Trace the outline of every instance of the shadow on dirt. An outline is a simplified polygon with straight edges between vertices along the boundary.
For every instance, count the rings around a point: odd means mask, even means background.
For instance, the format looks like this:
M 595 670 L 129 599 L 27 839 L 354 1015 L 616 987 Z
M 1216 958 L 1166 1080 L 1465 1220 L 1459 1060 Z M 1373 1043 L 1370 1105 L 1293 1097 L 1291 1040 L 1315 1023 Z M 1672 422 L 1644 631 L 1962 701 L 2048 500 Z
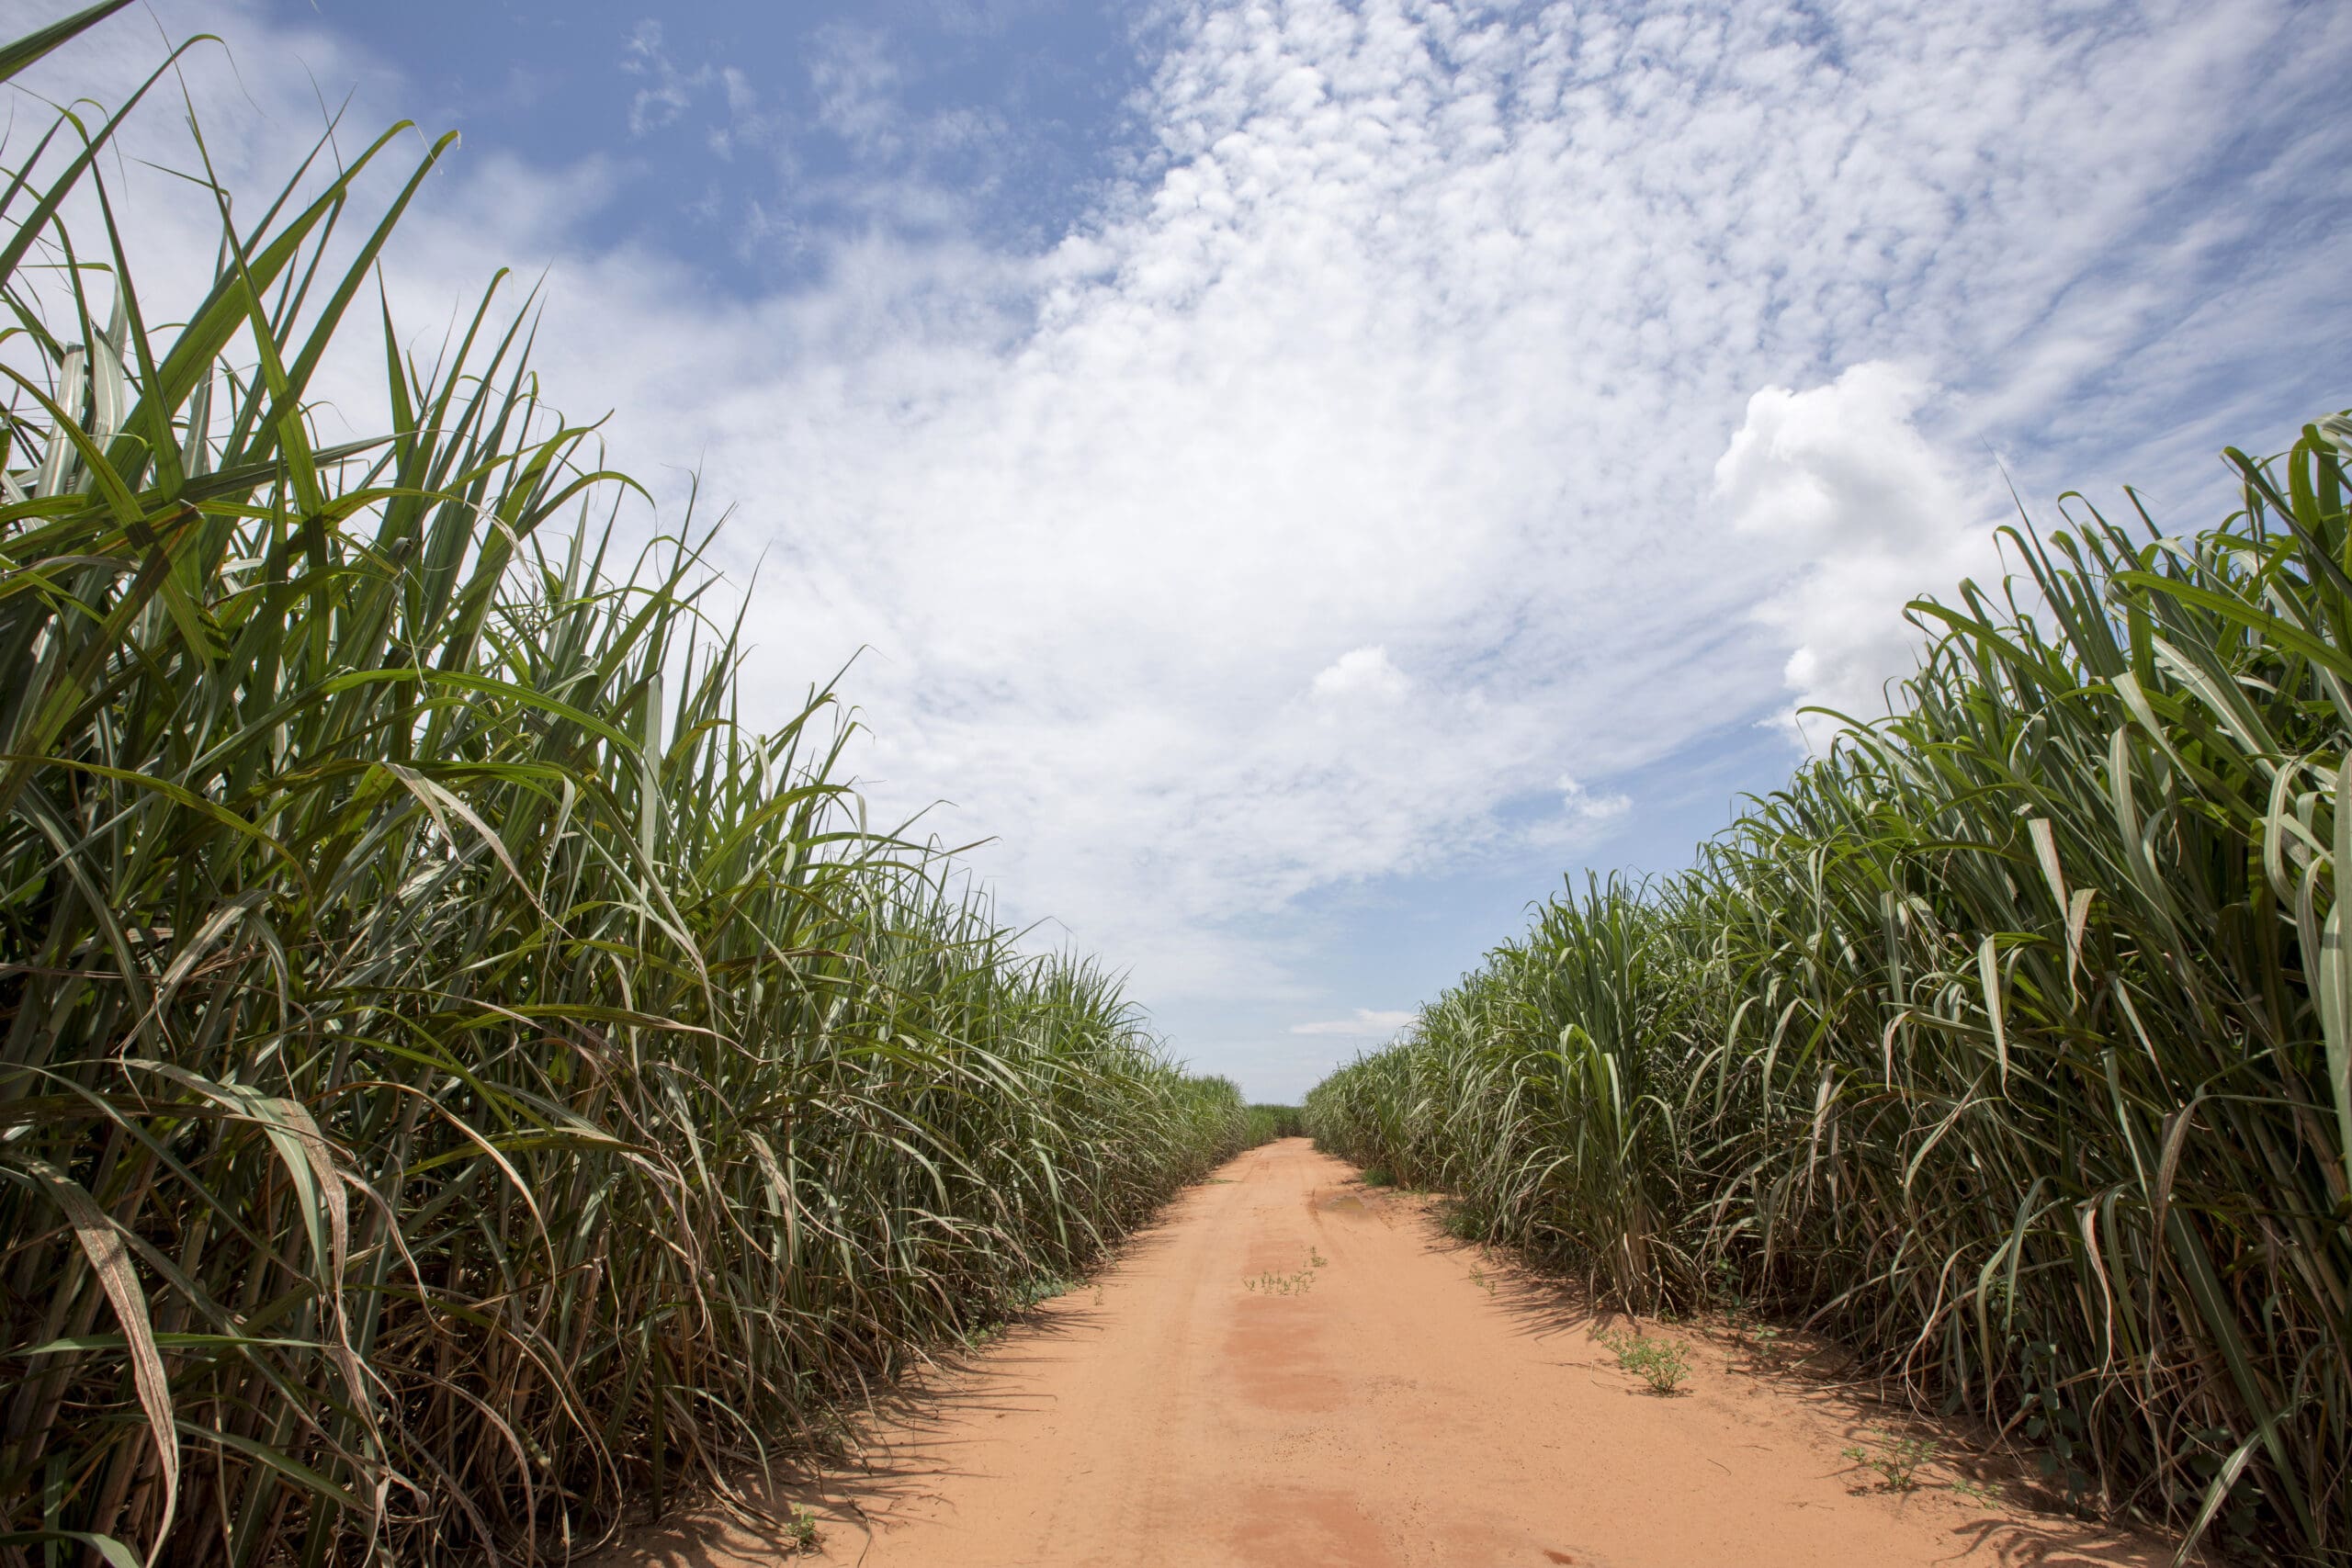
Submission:
M 957 1429 L 968 1461 L 974 1424 L 1036 1409 L 1041 1402 L 1016 1388 L 1024 1371 L 1063 1360 L 1056 1347 L 1091 1332 L 1103 1318 L 1091 1280 L 1008 1320 L 976 1345 L 934 1348 L 930 1364 L 837 1416 L 826 1447 L 838 1447 L 839 1459 L 808 1451 L 772 1457 L 766 1474 L 752 1467 L 732 1478 L 732 1496 L 707 1490 L 672 1508 L 659 1521 L 625 1525 L 616 1540 L 582 1560 L 585 1568 L 772 1568 L 794 1562 L 857 1563 L 874 1534 L 908 1505 L 932 1497 L 940 1481 L 956 1474 L 986 1474 L 983 1467 L 948 1462 L 941 1435 Z M 1177 1204 L 1123 1242 L 1105 1268 L 1146 1263 L 1166 1244 Z M 796 1514 L 813 1522 L 816 1541 L 806 1544 Z

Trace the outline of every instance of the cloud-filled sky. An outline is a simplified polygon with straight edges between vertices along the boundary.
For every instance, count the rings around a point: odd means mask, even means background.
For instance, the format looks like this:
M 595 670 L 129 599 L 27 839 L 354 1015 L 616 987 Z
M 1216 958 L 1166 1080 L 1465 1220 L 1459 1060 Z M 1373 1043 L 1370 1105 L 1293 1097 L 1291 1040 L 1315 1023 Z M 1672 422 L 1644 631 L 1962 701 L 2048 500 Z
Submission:
M 876 801 L 963 842 L 1009 915 L 1123 965 L 1176 1050 L 1264 1098 L 1293 1098 L 1333 1062 L 1384 1039 L 1573 871 L 1676 868 L 1744 792 L 1771 788 L 1803 753 L 1798 705 L 1871 711 L 1913 655 L 1904 601 L 2001 570 L 1989 536 L 2019 494 L 2043 518 L 2064 488 L 2114 503 L 2127 480 L 2182 530 L 2226 512 L 2220 446 L 2282 447 L 2303 418 L 2352 402 L 2352 117 L 2342 109 L 2352 9 L 2287 3 L 1544 5 L 880 0 L 864 5 L 562 5 L 161 0 L 44 64 L 40 90 L 114 96 L 165 34 L 225 37 L 193 75 L 208 133 L 234 186 L 266 179 L 347 95 L 346 122 L 463 132 L 389 264 L 403 320 L 434 331 L 503 263 L 544 280 L 540 363 L 555 401 L 592 417 L 675 516 L 691 470 L 729 518 L 719 558 L 745 600 L 757 712 L 779 719 L 836 667 L 870 728 L 856 760 Z

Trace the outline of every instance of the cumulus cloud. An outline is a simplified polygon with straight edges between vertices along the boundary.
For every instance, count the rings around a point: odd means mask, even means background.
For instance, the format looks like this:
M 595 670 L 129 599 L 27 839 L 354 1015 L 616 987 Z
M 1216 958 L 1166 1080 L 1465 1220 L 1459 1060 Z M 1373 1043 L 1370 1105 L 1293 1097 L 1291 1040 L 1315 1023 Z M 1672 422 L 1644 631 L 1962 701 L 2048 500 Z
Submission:
M 609 238 L 595 165 L 539 169 L 478 149 L 437 177 L 387 270 L 402 319 L 430 330 L 498 264 L 548 267 L 542 384 L 576 414 L 618 406 L 612 457 L 681 496 L 684 461 L 736 514 L 718 558 L 745 598 L 755 711 L 772 717 L 861 647 L 846 689 L 870 727 L 857 762 L 886 815 L 952 799 L 933 822 L 966 840 L 1018 919 L 1057 914 L 1078 942 L 1131 964 L 1138 994 L 1180 1021 L 1188 998 L 1263 998 L 1268 1024 L 1314 993 L 1315 953 L 1264 937 L 1304 894 L 1526 858 L 1532 818 L 1579 846 L 1630 819 L 1629 781 L 1681 751 L 1804 700 L 1867 706 L 1910 659 L 1900 604 L 1978 571 L 1990 448 L 2014 455 L 2026 494 L 2132 477 L 2185 497 L 2218 438 L 2249 440 L 2346 392 L 2324 357 L 2288 352 L 2352 310 L 2335 172 L 2352 164 L 2352 120 L 2325 111 L 2352 52 L 2352 10 L 2163 0 L 2054 13 L 2028 0 L 1922 10 L 1869 0 L 1639 8 L 1196 1 L 1170 12 L 1165 54 L 1130 108 L 1140 133 L 1080 221 L 1030 249 L 980 243 L 933 181 L 899 190 L 936 222 L 797 232 L 815 281 L 720 296 L 683 255 Z M 402 105 L 368 62 L 250 8 L 157 6 L 170 27 L 230 32 L 267 114 L 257 127 L 225 78 L 205 112 L 232 180 L 267 183 L 309 102 L 298 57 L 385 120 Z M 815 64 L 841 136 L 888 140 L 893 65 L 845 34 Z M 106 41 L 45 63 L 45 90 L 62 97 L 126 46 Z M 654 38 L 634 79 L 650 126 L 672 103 Z M 707 78 L 680 87 L 753 105 L 751 85 Z
M 1952 458 L 1931 444 L 1916 422 L 1935 390 L 1909 368 L 1870 361 L 1851 367 L 1827 384 L 1801 392 L 1770 386 L 1749 398 L 1745 419 L 1713 469 L 1713 491 L 1735 531 L 1764 539 L 1795 565 L 1788 581 L 1757 605 L 1754 615 L 1792 647 L 1781 673 L 1795 700 L 1781 720 L 1815 741 L 1836 722 L 1799 711 L 1815 705 L 1863 721 L 1887 710 L 1886 682 L 1909 672 L 1920 637 L 1902 609 L 1910 598 L 1933 592 L 1947 597 L 1959 580 L 1998 572 L 1990 485 L 1964 483 Z
M 1358 1008 L 1348 1017 L 1333 1020 L 1297 1023 L 1290 1026 L 1289 1033 L 1305 1036 L 1336 1036 L 1372 1038 L 1390 1036 L 1412 1022 L 1418 1015 L 1411 1011 L 1380 1010 Z

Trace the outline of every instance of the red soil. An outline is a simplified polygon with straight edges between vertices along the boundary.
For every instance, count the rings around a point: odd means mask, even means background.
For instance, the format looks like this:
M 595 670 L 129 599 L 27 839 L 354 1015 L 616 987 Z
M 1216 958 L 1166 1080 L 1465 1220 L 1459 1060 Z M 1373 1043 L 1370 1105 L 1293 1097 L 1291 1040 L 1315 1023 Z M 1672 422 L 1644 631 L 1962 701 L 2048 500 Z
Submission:
M 1875 1568 L 1916 1564 L 2165 1564 L 2165 1543 L 2018 1506 L 2024 1486 L 2001 1468 L 1930 1461 L 1909 1494 L 1890 1493 L 1840 1452 L 1877 1430 L 1927 1431 L 1804 1371 L 1760 1375 L 1728 1337 L 1644 1326 L 1681 1348 L 1691 1371 L 1681 1393 L 1661 1398 L 1619 1367 L 1574 1293 L 1521 1274 L 1438 1230 L 1423 1199 L 1364 1189 L 1352 1168 L 1292 1139 L 1241 1156 L 1125 1249 L 1100 1282 L 1055 1300 L 970 1361 L 884 1414 L 865 1462 L 778 1498 L 814 1506 L 824 1540 L 818 1561 L 879 1568 L 1114 1568 L 1577 1564 L 1583 1568 Z M 638 1537 L 605 1558 L 606 1568 L 729 1568 L 783 1561 L 782 1537 L 704 1512 Z M 1951 1489 L 1959 1480 L 2005 1480 L 2005 1501 L 1988 1506 Z M 1250 1290 L 1247 1278 L 1311 1274 L 1303 1294 Z

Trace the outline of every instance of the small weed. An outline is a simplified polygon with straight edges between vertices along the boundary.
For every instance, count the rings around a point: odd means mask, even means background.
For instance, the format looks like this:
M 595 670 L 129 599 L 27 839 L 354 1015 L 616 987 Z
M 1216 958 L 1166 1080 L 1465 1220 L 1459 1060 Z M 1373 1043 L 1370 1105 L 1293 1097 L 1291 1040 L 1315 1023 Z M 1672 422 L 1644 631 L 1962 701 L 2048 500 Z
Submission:
M 1393 1175 L 1382 1167 L 1365 1167 L 1363 1172 L 1363 1182 L 1369 1187 L 1385 1187 L 1393 1185 Z
M 783 1543 L 787 1551 L 796 1555 L 814 1554 L 821 1550 L 821 1537 L 815 1514 L 808 1507 L 795 1506 L 784 1525 Z
M 1603 1332 L 1598 1338 L 1615 1354 L 1620 1369 L 1639 1374 L 1657 1395 L 1673 1394 L 1690 1372 L 1689 1363 L 1679 1348 L 1631 1333 Z
M 1311 1247 L 1307 1260 L 1302 1270 L 1288 1274 L 1265 1273 L 1258 1276 L 1243 1278 L 1245 1288 L 1254 1292 L 1283 1296 L 1304 1295 L 1312 1289 L 1318 1269 L 1328 1265 L 1328 1259 Z
M 1875 1432 L 1867 1435 L 1869 1442 L 1843 1449 L 1842 1456 L 1881 1473 L 1886 1490 L 1908 1493 L 1918 1487 L 1917 1471 L 1939 1452 L 1939 1445 L 1931 1440 Z
M 1491 1297 L 1496 1293 L 1496 1284 L 1483 1268 L 1475 1267 L 1470 1270 L 1469 1278 L 1473 1283 L 1481 1288 Z
M 1036 1277 L 1028 1281 L 1016 1292 L 1015 1300 L 1020 1310 L 1029 1310 L 1045 1302 L 1077 1289 L 1080 1281 L 1060 1276 L 1046 1275 Z
M 1950 1490 L 1957 1495 L 1984 1506 L 1996 1506 L 2003 1500 L 2003 1486 L 1997 1483 L 1976 1483 L 1962 1479 L 1957 1479 L 1950 1483 Z
M 1245 1288 L 1254 1292 L 1281 1296 L 1304 1295 L 1311 1290 L 1316 1278 L 1314 1270 L 1308 1269 L 1290 1274 L 1279 1274 L 1269 1272 L 1254 1277 L 1244 1277 Z
M 1747 1302 L 1740 1286 L 1739 1269 L 1730 1258 L 1716 1257 L 1702 1280 L 1702 1290 L 1707 1301 L 1721 1310 L 1736 1314 L 1745 1309 Z

